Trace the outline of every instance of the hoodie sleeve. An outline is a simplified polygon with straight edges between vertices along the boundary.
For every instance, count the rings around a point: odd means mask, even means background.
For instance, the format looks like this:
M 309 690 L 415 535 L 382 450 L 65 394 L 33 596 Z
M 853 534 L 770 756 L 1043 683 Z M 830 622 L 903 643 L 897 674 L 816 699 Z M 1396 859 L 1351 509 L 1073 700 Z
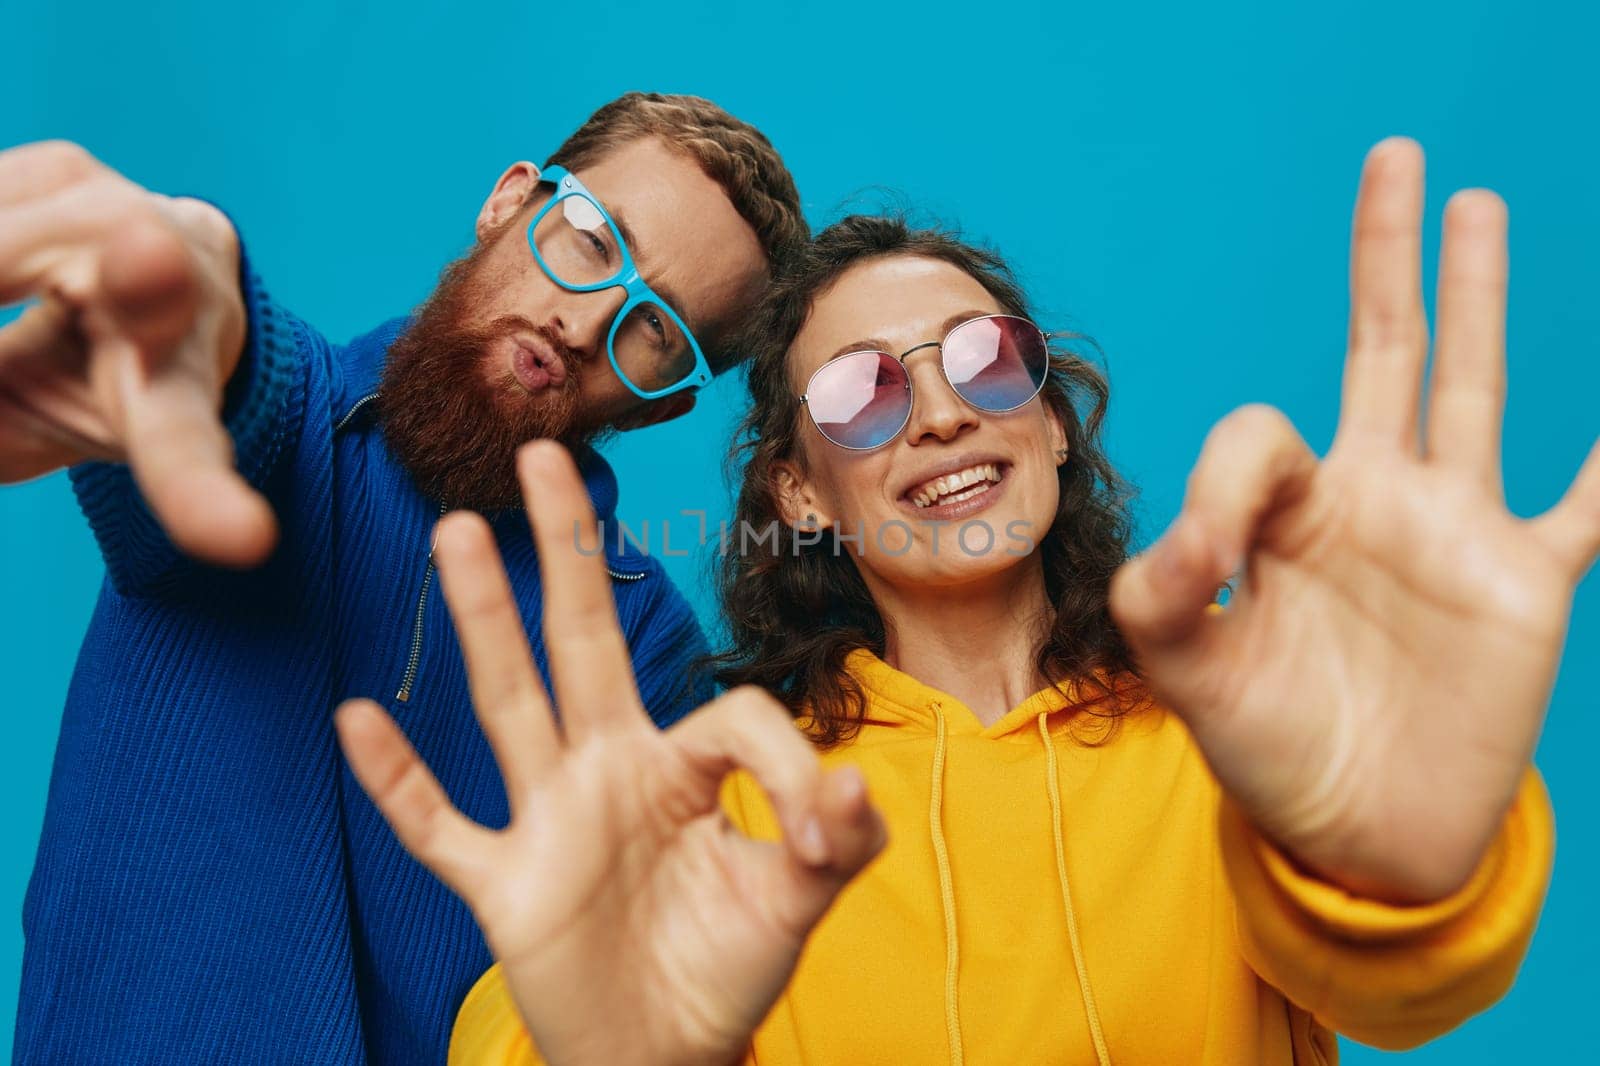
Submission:
M 452 1030 L 447 1059 L 448 1066 L 543 1066 L 544 1060 L 539 1056 L 515 1006 L 504 980 L 501 964 L 495 963 L 471 988 L 458 1011 Z
M 1327 1027 L 1363 1043 L 1389 1050 L 1408 1049 L 1442 1034 L 1496 1002 L 1509 988 L 1531 940 L 1549 881 L 1553 854 L 1553 816 L 1542 781 L 1530 766 L 1499 833 L 1467 884 L 1450 897 L 1425 905 L 1401 906 L 1360 898 L 1303 872 L 1261 835 L 1226 797 L 1219 817 L 1222 857 L 1237 900 L 1236 918 L 1241 949 L 1254 971 Z

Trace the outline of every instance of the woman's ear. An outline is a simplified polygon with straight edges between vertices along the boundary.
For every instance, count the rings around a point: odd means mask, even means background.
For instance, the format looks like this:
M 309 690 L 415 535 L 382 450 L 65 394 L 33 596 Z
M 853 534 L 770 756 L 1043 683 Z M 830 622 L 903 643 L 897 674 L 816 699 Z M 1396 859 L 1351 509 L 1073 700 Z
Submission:
M 476 224 L 476 232 L 480 242 L 484 242 L 519 213 L 537 187 L 541 173 L 540 168 L 528 161 L 520 161 L 511 165 L 500 177 L 490 195 L 481 208 Z
M 780 515 L 785 524 L 793 528 L 805 527 L 824 528 L 832 525 L 833 519 L 819 504 L 815 492 L 798 464 L 790 460 L 778 460 L 774 465 Z
M 1068 460 L 1070 451 L 1067 434 L 1060 414 L 1052 408 L 1046 406 L 1046 416 L 1048 423 L 1051 448 L 1057 466 L 1064 465 Z

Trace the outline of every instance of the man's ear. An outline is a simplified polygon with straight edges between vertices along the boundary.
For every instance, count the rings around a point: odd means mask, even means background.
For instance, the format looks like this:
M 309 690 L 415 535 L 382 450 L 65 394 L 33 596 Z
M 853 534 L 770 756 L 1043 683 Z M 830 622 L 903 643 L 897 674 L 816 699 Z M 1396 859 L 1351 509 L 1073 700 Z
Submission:
M 816 494 L 799 466 L 791 460 L 779 460 L 774 463 L 774 470 L 780 516 L 786 525 L 793 527 L 827 528 L 833 524 L 833 518 L 819 503 Z
M 529 161 L 520 161 L 511 165 L 500 177 L 490 195 L 481 208 L 476 224 L 477 238 L 482 242 L 516 216 L 532 194 L 540 179 L 541 169 Z
M 688 391 L 682 391 L 653 402 L 644 403 L 625 412 L 612 421 L 612 427 L 622 431 L 638 429 L 667 422 L 690 412 L 695 406 L 695 395 Z

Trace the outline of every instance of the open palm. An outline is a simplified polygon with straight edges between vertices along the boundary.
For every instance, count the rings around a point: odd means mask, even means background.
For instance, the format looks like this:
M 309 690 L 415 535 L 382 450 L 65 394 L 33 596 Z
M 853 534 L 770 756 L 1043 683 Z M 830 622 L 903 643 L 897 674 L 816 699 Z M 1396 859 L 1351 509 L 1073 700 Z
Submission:
M 1447 209 L 1438 301 L 1438 330 L 1425 433 L 1418 424 L 1428 339 L 1420 286 L 1422 159 L 1414 143 L 1397 140 L 1378 145 L 1367 162 L 1353 229 L 1351 335 L 1339 429 L 1329 456 L 1319 462 L 1281 414 L 1264 407 L 1243 408 L 1213 430 L 1192 477 L 1183 511 L 1159 544 L 1124 567 L 1113 586 L 1113 609 L 1155 690 L 1184 717 L 1222 785 L 1255 823 L 1304 864 L 1355 890 L 1402 900 L 1438 899 L 1464 882 L 1491 841 L 1528 765 L 1553 686 L 1575 587 L 1600 547 L 1600 450 L 1592 455 L 1562 503 L 1537 520 L 1518 520 L 1504 506 L 1500 472 L 1500 429 L 1505 391 L 1506 214 L 1500 199 L 1483 190 L 1458 194 Z M 1221 578 L 1241 574 L 1226 611 L 1205 610 Z
M 854 769 L 824 775 L 813 751 L 778 704 L 757 690 L 735 689 L 665 733 L 655 730 L 640 703 L 601 557 L 580 552 L 575 534 L 594 527 L 594 516 L 570 457 L 557 445 L 542 443 L 527 447 L 519 463 L 543 572 L 546 640 L 560 721 L 554 718 L 486 523 L 474 514 L 453 514 L 440 525 L 436 558 L 467 662 L 475 707 L 506 781 L 512 822 L 494 832 L 460 815 L 388 716 L 369 701 L 353 701 L 339 711 L 339 731 L 353 770 L 408 849 L 469 903 L 542 1054 L 552 1063 L 709 1062 L 736 1059 L 790 975 L 806 936 L 839 890 L 883 846 L 884 830 Z M 770 793 L 785 830 L 783 843 L 755 842 L 734 831 L 718 812 L 718 787 L 729 770 L 747 768 Z

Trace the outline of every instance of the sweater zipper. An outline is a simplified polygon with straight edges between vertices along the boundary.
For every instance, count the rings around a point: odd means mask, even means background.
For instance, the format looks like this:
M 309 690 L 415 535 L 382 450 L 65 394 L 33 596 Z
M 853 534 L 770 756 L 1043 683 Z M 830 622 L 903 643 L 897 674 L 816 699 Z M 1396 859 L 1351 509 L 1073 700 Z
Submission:
M 433 547 L 430 545 L 427 563 L 415 613 L 411 643 L 406 669 L 396 699 L 399 703 L 409 702 L 419 670 L 426 607 L 436 570 Z M 640 580 L 648 576 L 646 572 L 622 572 L 608 566 L 606 571 L 615 580 L 629 582 Z M 448 510 L 448 505 L 441 505 L 437 516 L 442 518 Z
M 406 668 L 396 698 L 397 702 L 408 702 L 413 691 L 420 666 L 426 608 L 436 570 L 431 543 L 414 617 L 411 643 Z M 373 392 L 360 398 L 334 426 L 334 433 L 342 432 L 364 408 L 378 399 L 379 393 Z M 614 580 L 625 582 L 639 581 L 648 576 L 648 572 L 623 572 L 607 565 L 607 573 Z M 448 505 L 441 505 L 437 517 L 442 518 L 448 511 Z
M 397 702 L 409 702 L 419 670 L 424 631 L 425 612 L 436 569 L 434 554 L 436 541 L 430 543 L 426 566 L 414 618 L 410 650 L 404 675 L 396 698 Z M 448 505 L 440 505 L 437 517 L 442 518 L 448 510 Z
M 334 433 L 342 432 L 346 427 L 362 409 L 377 399 L 379 395 L 376 391 L 359 399 L 334 426 Z

